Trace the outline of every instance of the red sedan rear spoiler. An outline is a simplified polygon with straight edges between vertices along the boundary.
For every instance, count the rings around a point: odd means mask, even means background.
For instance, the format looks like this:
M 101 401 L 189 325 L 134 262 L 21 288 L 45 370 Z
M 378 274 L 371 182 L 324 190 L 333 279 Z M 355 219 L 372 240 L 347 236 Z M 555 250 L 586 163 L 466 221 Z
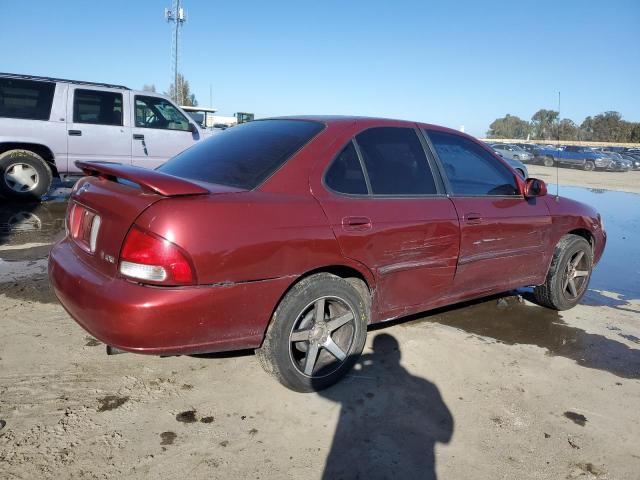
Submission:
M 112 180 L 119 179 L 124 179 L 139 185 L 142 189 L 165 196 L 201 195 L 211 193 L 210 191 L 188 180 L 166 174 L 153 170 L 121 164 L 84 161 L 78 161 L 74 163 L 88 176 L 100 177 Z

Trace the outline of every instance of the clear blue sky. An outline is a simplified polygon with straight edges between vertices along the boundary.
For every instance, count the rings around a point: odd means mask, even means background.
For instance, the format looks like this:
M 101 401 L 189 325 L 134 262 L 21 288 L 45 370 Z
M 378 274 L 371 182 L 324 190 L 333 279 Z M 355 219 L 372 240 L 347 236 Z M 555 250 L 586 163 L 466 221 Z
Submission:
M 586 115 L 617 109 L 627 120 L 640 121 L 640 4 L 639 0 L 502 2 L 472 1 L 407 1 L 339 0 L 243 1 L 183 0 L 189 17 L 182 34 L 182 69 L 201 105 L 209 105 L 209 85 L 213 85 L 213 103 L 224 115 L 239 111 L 255 112 L 257 116 L 296 114 L 361 114 L 427 121 L 456 128 L 463 124 L 471 135 L 483 135 L 492 120 L 509 112 L 528 120 L 538 108 L 557 108 L 557 90 L 562 91 L 562 115 L 580 123 Z M 146 83 L 154 83 L 161 92 L 170 84 L 170 26 L 163 20 L 163 11 L 171 0 L 51 1 L 0 0 L 3 21 L 0 30 L 0 71 L 119 83 L 139 89 Z

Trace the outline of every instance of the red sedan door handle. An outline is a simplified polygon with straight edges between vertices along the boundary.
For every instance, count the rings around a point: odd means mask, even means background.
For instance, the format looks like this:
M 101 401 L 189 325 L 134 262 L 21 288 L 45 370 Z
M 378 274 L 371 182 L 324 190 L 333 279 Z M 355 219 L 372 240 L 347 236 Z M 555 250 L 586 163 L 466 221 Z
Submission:
M 368 230 L 372 228 L 372 224 L 370 218 L 366 217 L 357 217 L 346 217 L 342 219 L 342 225 L 344 230 L 359 231 Z
M 482 218 L 480 214 L 475 212 L 472 212 L 465 214 L 464 218 L 466 223 L 469 224 L 478 224 L 482 222 Z

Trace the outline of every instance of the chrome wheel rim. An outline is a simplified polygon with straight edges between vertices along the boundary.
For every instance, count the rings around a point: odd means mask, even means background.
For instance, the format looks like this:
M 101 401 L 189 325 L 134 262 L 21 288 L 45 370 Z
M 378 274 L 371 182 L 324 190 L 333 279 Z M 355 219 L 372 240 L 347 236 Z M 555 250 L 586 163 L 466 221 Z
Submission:
M 10 165 L 5 169 L 4 176 L 5 184 L 13 191 L 19 193 L 23 193 L 31 191 L 36 188 L 39 182 L 39 176 L 35 168 L 25 163 L 15 163 Z
M 572 255 L 572 256 L 567 263 L 564 274 L 563 285 L 563 292 L 566 298 L 570 300 L 574 300 L 582 295 L 586 289 L 590 273 L 588 259 L 583 250 L 581 250 Z
M 312 301 L 301 311 L 293 325 L 289 337 L 289 351 L 291 362 L 299 373 L 309 378 L 320 378 L 328 376 L 338 370 L 347 360 L 355 339 L 356 327 L 355 309 L 345 300 L 335 296 L 325 296 Z

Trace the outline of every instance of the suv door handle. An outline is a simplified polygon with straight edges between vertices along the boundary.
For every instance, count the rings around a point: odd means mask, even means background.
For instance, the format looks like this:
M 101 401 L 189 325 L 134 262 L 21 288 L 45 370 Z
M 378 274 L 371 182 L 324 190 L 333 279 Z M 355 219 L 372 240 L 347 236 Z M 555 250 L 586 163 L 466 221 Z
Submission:
M 369 217 L 362 217 L 350 216 L 342 219 L 342 225 L 344 230 L 359 231 L 368 230 L 372 228 L 372 223 Z
M 470 212 L 464 215 L 464 219 L 467 224 L 480 224 L 482 221 L 482 216 L 478 213 L 472 212 Z
M 133 139 L 136 140 L 144 140 L 144 135 L 142 134 L 133 134 Z
M 69 137 L 70 136 L 80 136 L 82 135 L 82 131 L 80 130 L 68 130 Z

